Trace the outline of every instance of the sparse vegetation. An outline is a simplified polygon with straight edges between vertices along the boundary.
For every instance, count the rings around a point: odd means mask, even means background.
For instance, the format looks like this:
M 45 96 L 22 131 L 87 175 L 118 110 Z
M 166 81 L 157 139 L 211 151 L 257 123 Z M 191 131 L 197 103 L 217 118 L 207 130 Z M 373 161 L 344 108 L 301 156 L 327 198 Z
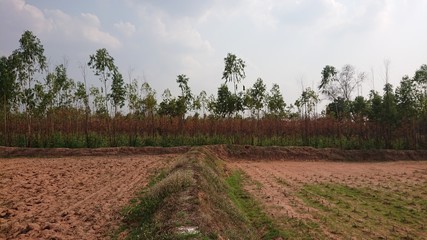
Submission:
M 308 184 L 303 187 L 298 195 L 308 206 L 319 210 L 315 215 L 326 225 L 328 229 L 334 229 L 335 234 L 343 236 L 349 236 L 357 238 L 365 237 L 374 238 L 387 236 L 391 238 L 399 239 L 404 238 L 417 239 L 426 234 L 423 229 L 427 218 L 425 209 L 427 208 L 427 199 L 423 198 L 413 198 L 418 193 L 417 188 L 405 188 L 412 194 L 407 194 L 403 193 L 399 190 L 379 189 L 373 189 L 369 187 L 352 187 L 341 184 L 336 184 L 322 183 L 320 184 Z
M 239 175 L 232 175 L 224 182 L 223 163 L 205 148 L 197 148 L 179 158 L 168 171 L 160 173 L 163 174 L 155 178 L 156 183 L 144 189 L 138 198 L 132 201 L 131 205 L 124 209 L 125 224 L 120 230 L 126 232 L 127 239 L 216 239 L 220 238 L 239 239 L 258 239 L 260 233 L 267 239 L 278 235 L 270 228 L 264 233 L 264 223 L 268 223 L 267 217 L 262 214 L 260 207 L 249 211 L 263 217 L 254 222 L 254 214 L 248 214 L 249 207 L 256 206 L 252 201 L 248 206 L 246 201 L 251 198 L 247 194 L 245 202 L 240 201 L 243 193 L 239 180 L 235 177 Z M 194 229 L 186 232 L 182 229 Z M 237 198 L 235 194 L 240 194 Z

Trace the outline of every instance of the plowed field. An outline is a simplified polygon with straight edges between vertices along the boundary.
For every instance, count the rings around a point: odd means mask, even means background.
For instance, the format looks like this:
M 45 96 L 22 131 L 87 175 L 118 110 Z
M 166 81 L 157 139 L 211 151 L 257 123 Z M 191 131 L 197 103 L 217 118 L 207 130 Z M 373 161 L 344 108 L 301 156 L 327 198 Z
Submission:
M 158 169 L 167 165 L 175 155 L 135 155 L 133 156 L 105 156 L 83 157 L 45 158 L 22 158 L 0 159 L 0 239 L 106 239 L 120 224 L 120 210 L 126 205 L 136 192 L 146 185 L 150 176 Z

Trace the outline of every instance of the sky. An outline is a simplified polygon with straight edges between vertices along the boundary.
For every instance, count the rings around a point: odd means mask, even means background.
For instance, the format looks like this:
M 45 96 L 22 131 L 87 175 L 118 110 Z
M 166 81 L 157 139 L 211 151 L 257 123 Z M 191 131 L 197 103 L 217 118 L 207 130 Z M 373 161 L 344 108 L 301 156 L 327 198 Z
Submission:
M 352 64 L 358 72 L 366 72 L 368 76 L 359 92 L 366 96 L 372 88 L 381 92 L 385 81 L 385 61 L 389 61 L 389 82 L 397 86 L 404 75 L 412 76 L 422 64 L 427 64 L 427 0 L 231 0 L 182 0 L 178 1 L 158 0 L 94 0 L 90 1 L 82 0 L 0 0 L 0 56 L 7 56 L 19 47 L 19 40 L 24 30 L 30 30 L 41 40 L 51 69 L 66 60 L 70 77 L 77 81 L 83 81 L 79 66 L 88 64 L 89 56 L 101 48 L 107 48 L 128 83 L 129 77 L 137 79 L 141 83 L 146 81 L 156 90 L 158 99 L 165 89 L 169 88 L 175 96 L 180 93 L 176 81 L 177 75 L 185 74 L 190 78 L 189 83 L 193 93 L 197 94 L 201 91 L 216 95 L 217 89 L 225 80 L 221 79 L 227 53 L 232 53 L 246 62 L 246 78 L 241 82 L 247 88 L 253 85 L 258 78 L 262 78 L 270 90 L 273 83 L 279 84 L 286 103 L 291 104 L 300 96 L 303 88 L 309 87 L 316 88 L 320 82 L 323 66 L 332 65 L 339 69 L 346 64 Z M 89 68 L 87 73 L 89 85 L 100 86 L 100 82 Z

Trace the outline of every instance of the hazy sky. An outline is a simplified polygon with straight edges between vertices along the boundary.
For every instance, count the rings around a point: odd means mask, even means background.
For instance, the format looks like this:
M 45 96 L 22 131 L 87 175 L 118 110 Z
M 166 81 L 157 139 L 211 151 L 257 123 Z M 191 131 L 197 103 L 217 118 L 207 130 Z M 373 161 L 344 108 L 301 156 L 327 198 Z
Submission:
M 151 84 L 156 89 L 159 99 L 164 88 L 170 88 L 174 94 L 178 94 L 176 75 L 185 74 L 190 78 L 189 84 L 195 94 L 205 89 L 209 94 L 215 94 L 220 84 L 224 65 L 223 58 L 230 52 L 245 60 L 247 77 L 243 82 L 248 88 L 261 76 L 269 90 L 273 83 L 279 83 L 287 103 L 293 103 L 300 94 L 302 86 L 306 87 L 317 86 L 320 80 L 320 72 L 325 65 L 332 65 L 340 69 L 345 64 L 353 64 L 358 71 L 366 71 L 369 77 L 363 87 L 362 92 L 365 96 L 373 86 L 380 91 L 385 82 L 384 59 L 390 59 L 390 81 L 395 87 L 405 73 L 411 77 L 417 68 L 427 63 L 427 0 L 285 0 L 281 1 L 267 0 L 182 0 L 178 1 L 156 0 L 130 0 L 124 1 L 102 0 L 55 0 L 0 0 L 0 55 L 8 55 L 19 46 L 19 39 L 24 30 L 30 30 L 41 40 L 52 69 L 55 65 L 63 62 L 64 57 L 69 59 L 68 69 L 73 80 L 82 80 L 78 65 L 87 63 L 90 55 L 100 48 L 107 48 L 127 81 L 129 69 L 134 68 L 133 77 Z M 99 85 L 99 81 L 90 73 L 90 84 Z

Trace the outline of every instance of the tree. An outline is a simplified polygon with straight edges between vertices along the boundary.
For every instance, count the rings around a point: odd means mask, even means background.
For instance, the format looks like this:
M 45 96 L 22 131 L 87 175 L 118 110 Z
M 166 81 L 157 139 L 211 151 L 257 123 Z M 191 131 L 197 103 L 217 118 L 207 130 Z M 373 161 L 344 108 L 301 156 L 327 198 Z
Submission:
M 188 86 L 188 82 L 189 78 L 182 74 L 177 76 L 176 82 L 178 83 L 181 90 L 181 95 L 176 98 L 172 98 L 169 90 L 167 88 L 163 94 L 163 100 L 159 106 L 159 115 L 168 115 L 171 117 L 175 117 L 180 116 L 181 120 L 183 120 L 187 111 L 191 108 L 191 104 L 193 97 L 191 93 L 190 87 Z
M 427 65 L 425 64 L 424 64 L 417 70 L 413 79 L 416 84 L 419 88 L 420 90 L 418 94 L 418 99 L 420 103 L 420 115 L 424 117 L 425 118 L 427 118 Z
M 269 95 L 267 95 L 267 106 L 269 113 L 278 118 L 282 118 L 285 114 L 285 110 L 286 104 L 280 91 L 280 88 L 278 84 L 273 84 L 273 86 L 271 90 Z
M 93 96 L 93 108 L 96 114 L 99 115 L 108 115 L 108 111 L 107 111 L 105 102 L 106 102 L 105 96 L 102 91 L 102 88 L 100 89 L 96 87 L 92 86 L 89 90 L 90 91 L 90 95 Z
M 162 116 L 166 116 L 167 115 L 171 117 L 175 116 L 176 100 L 173 98 L 169 89 L 165 89 L 162 95 L 162 102 L 160 102 L 159 107 L 158 113 Z
M 396 88 L 395 95 L 397 103 L 397 107 L 399 118 L 405 120 L 409 120 L 415 118 L 417 115 L 419 107 L 418 100 L 417 95 L 418 97 L 418 92 L 414 81 L 407 76 L 404 76 L 400 82 L 400 86 Z
M 322 71 L 321 73 L 322 77 L 321 82 L 318 88 L 320 89 L 323 94 L 327 95 L 331 100 L 335 99 L 337 94 L 336 90 L 333 86 L 333 82 L 337 82 L 337 78 L 336 76 L 338 72 L 336 71 L 335 67 L 327 65 L 326 65 Z
M 112 80 L 115 75 L 116 80 L 120 77 L 116 75 L 117 69 L 114 63 L 114 58 L 109 55 L 108 51 L 104 48 L 97 50 L 95 54 L 91 55 L 89 60 L 88 65 L 94 71 L 95 75 L 99 77 L 100 80 L 104 87 L 100 92 L 104 92 L 105 102 L 104 101 L 106 113 L 109 114 L 109 106 L 108 108 L 109 94 L 107 88 L 107 82 Z
M 326 108 L 326 114 L 330 116 L 332 116 L 340 120 L 347 118 L 350 116 L 351 105 L 351 101 L 345 100 L 345 99 L 341 97 L 337 97 L 337 98 L 332 101 L 334 102 L 329 103 Z
M 188 85 L 189 78 L 184 74 L 182 74 L 177 76 L 177 80 L 176 81 L 179 85 L 180 90 L 181 88 L 181 96 L 178 97 L 178 100 L 176 100 L 177 106 L 176 104 L 177 110 L 177 115 L 181 115 L 181 119 L 184 119 L 184 117 L 187 112 L 191 107 L 191 101 L 193 100 L 193 96 L 192 96 L 190 87 Z
M 382 117 L 381 115 L 382 113 L 382 101 L 383 101 L 382 97 L 377 91 L 371 90 L 369 97 L 369 104 L 370 108 L 368 114 L 368 119 L 372 122 L 380 122 Z
M 16 94 L 17 94 L 16 89 L 16 74 L 14 70 L 13 59 L 10 57 L 6 57 L 4 56 L 0 58 L 0 100 L 2 107 L 3 105 L 2 111 L 3 109 L 4 113 L 9 112 L 14 102 Z
M 383 122 L 390 123 L 388 124 L 393 124 L 397 123 L 397 115 L 398 117 L 397 108 L 397 103 L 395 94 L 393 92 L 393 88 L 392 84 L 388 83 L 386 83 L 383 90 L 384 90 L 383 101 L 382 114 Z
M 118 110 L 118 109 L 123 107 L 125 103 L 126 94 L 126 90 L 124 84 L 123 76 L 117 70 L 113 72 L 113 74 L 111 88 L 111 93 L 110 95 L 112 106 L 114 106 L 114 114 L 116 117 Z
M 261 110 L 264 106 L 264 100 L 266 96 L 266 86 L 261 78 L 258 78 L 256 82 L 254 84 L 252 88 L 247 89 L 246 94 L 244 98 L 244 105 L 248 107 L 251 111 L 252 115 L 256 115 L 258 120 L 259 119 Z
M 11 110 L 15 104 L 17 91 L 16 90 L 16 73 L 14 70 L 13 60 L 10 56 L 9 58 L 3 56 L 0 59 L 0 102 L 2 107 L 0 110 L 3 114 L 3 138 L 6 144 L 6 139 L 9 139 L 8 122 L 9 114 Z
M 156 91 L 153 89 L 151 87 L 147 82 L 145 82 L 141 85 L 142 99 L 141 104 L 142 112 L 144 112 L 145 116 L 153 118 L 154 116 L 155 111 L 157 103 L 156 96 Z
M 213 112 L 217 115 L 224 117 L 228 116 L 229 117 L 234 113 L 243 109 L 243 105 L 242 100 L 238 95 L 234 94 L 231 93 L 228 88 L 227 85 L 223 84 L 218 88 L 217 98 L 215 102 L 211 107 L 212 109 L 213 107 Z
M 396 127 L 397 121 L 398 112 L 397 111 L 397 105 L 396 98 L 393 92 L 393 88 L 392 84 L 388 83 L 386 83 L 383 90 L 384 90 L 383 100 L 382 107 L 382 123 L 384 123 L 386 128 L 385 140 L 386 148 L 391 148 L 392 146 L 391 139 L 392 141 L 392 134 L 395 127 Z
M 314 108 L 319 101 L 319 98 L 316 92 L 310 88 L 306 88 L 302 93 L 300 97 L 296 100 L 295 104 L 298 108 L 301 114 L 301 117 L 306 118 L 306 119 L 311 117 L 309 116 L 314 113 Z
M 194 98 L 193 101 L 192 105 L 192 109 L 196 111 L 195 116 L 196 116 L 200 115 L 198 111 L 202 110 L 203 117 L 207 116 L 206 115 L 206 110 L 208 103 L 207 95 L 206 91 L 202 90 L 199 94 L 199 95 Z
M 225 79 L 225 83 L 229 82 L 233 82 L 234 94 L 238 93 L 237 92 L 237 84 L 246 77 L 244 69 L 246 65 L 244 61 L 236 56 L 236 55 L 229 53 L 228 54 L 226 58 L 224 58 L 225 66 L 222 79 Z
M 72 79 L 68 77 L 66 68 L 64 64 L 59 64 L 61 65 L 56 66 L 54 72 L 48 73 L 45 83 L 46 92 L 45 93 L 44 103 L 48 111 L 54 109 L 67 108 L 71 107 L 71 105 L 74 99 L 73 98 L 75 87 L 75 83 Z
M 368 107 L 368 103 L 363 96 L 357 96 L 354 101 L 350 103 L 350 110 L 353 117 L 356 122 L 364 122 L 368 115 L 369 110 Z
M 366 73 L 362 72 L 358 74 L 356 74 L 355 68 L 351 65 L 348 64 L 343 66 L 340 72 L 337 72 L 333 66 L 326 65 L 322 71 L 322 77 L 321 82 L 318 88 L 326 95 L 332 100 L 336 99 L 340 97 L 347 101 L 351 101 L 351 96 L 354 91 L 366 78 Z
M 40 73 L 46 70 L 46 58 L 44 55 L 44 49 L 39 39 L 30 31 L 25 31 L 22 35 L 19 41 L 21 46 L 13 52 L 12 56 L 17 74 L 18 81 L 17 88 L 19 95 L 20 103 L 24 106 L 27 119 L 27 146 L 31 146 L 32 128 L 32 115 L 35 107 L 34 88 L 33 89 L 34 76 L 36 73 Z

